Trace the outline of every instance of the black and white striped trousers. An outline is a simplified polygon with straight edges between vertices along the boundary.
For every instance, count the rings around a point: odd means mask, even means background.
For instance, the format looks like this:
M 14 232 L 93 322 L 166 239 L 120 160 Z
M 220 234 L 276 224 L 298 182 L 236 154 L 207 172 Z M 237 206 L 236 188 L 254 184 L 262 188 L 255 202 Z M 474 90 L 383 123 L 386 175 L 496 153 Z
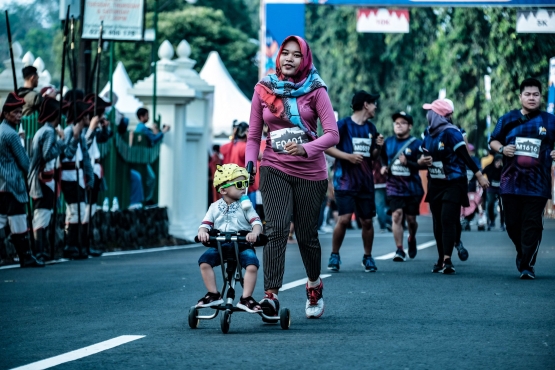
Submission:
M 318 222 L 321 205 L 325 196 L 328 184 L 328 180 L 315 181 L 307 180 L 292 176 L 271 167 L 264 166 L 259 169 L 261 174 L 260 183 L 260 190 L 262 195 L 266 224 L 266 231 L 269 241 L 264 250 L 263 264 L 264 268 L 264 290 L 277 289 L 282 286 L 285 263 L 285 255 L 291 219 L 293 219 L 298 245 L 308 278 L 312 281 L 317 280 L 320 274 L 321 266 L 321 248 L 318 236 Z

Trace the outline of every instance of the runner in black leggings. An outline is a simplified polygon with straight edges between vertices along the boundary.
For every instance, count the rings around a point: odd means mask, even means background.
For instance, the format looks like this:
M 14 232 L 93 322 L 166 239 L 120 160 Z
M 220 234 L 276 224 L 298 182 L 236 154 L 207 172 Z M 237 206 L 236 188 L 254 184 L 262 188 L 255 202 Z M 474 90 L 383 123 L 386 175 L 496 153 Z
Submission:
M 430 104 L 424 104 L 423 108 L 428 109 L 427 118 L 429 125 L 428 132 L 424 139 L 421 148 L 423 155 L 420 161 L 428 166 L 428 189 L 426 200 L 429 204 L 433 219 L 433 226 L 438 252 L 438 261 L 431 272 L 437 273 L 452 274 L 456 271 L 451 260 L 453 250 L 457 237 L 456 225 L 459 223 L 460 207 L 469 205 L 467 190 L 466 165 L 472 170 L 481 186 L 486 189 L 490 184 L 482 174 L 468 153 L 465 142 L 460 131 L 444 117 L 453 112 L 448 103 L 442 100 L 437 100 Z

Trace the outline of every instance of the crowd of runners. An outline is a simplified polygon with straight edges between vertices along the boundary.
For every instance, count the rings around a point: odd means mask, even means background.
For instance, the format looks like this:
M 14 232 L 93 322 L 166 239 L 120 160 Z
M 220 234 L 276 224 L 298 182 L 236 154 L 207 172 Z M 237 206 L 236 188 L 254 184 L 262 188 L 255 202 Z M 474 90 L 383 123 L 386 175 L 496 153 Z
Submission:
M 368 273 L 379 270 L 372 255 L 374 236 L 373 217 L 377 214 L 373 171 L 378 161 L 385 185 L 395 248 L 394 262 L 407 261 L 403 237 L 406 223 L 408 259 L 417 256 L 417 218 L 423 196 L 431 212 L 438 257 L 432 268 L 433 273 L 454 274 L 452 255 L 455 248 L 463 262 L 470 255 L 461 242 L 461 210 L 471 207 L 468 190 L 487 189 L 488 211 L 493 220 L 495 200 L 502 204 L 501 218 L 516 249 L 516 266 L 522 279 L 535 279 L 534 267 L 543 231 L 542 218 L 547 200 L 551 198 L 551 168 L 555 155 L 555 116 L 541 111 L 542 86 L 536 79 L 524 79 L 518 88 L 521 107 L 500 117 L 488 143 L 497 157 L 483 172 L 471 155 L 463 131 L 452 122 L 454 107 L 451 101 L 442 98 L 423 105 L 428 125 L 420 140 L 413 132 L 413 118 L 401 110 L 391 116 L 394 135 L 385 140 L 371 121 L 378 107 L 379 95 L 360 90 L 352 98 L 352 114 L 337 121 L 325 84 L 312 62 L 311 50 L 303 38 L 291 36 L 285 39 L 278 52 L 276 74 L 266 76 L 255 86 L 247 138 L 244 127 L 238 127 L 237 137 L 244 149 L 244 163 L 260 163 L 253 168 L 262 199 L 265 220 L 264 231 L 268 238 L 263 257 L 265 296 L 258 304 L 252 297 L 259 263 L 251 247 L 242 251 L 242 263 L 247 268 L 246 287 L 239 306 L 250 312 L 261 310 L 270 317 L 279 313 L 278 293 L 283 281 L 286 249 L 292 222 L 308 280 L 306 286 L 306 317 L 317 318 L 324 313 L 323 282 L 320 277 L 322 256 L 318 232 L 321 225 L 321 210 L 328 188 L 328 168 L 324 152 L 334 158 L 333 185 L 338 214 L 328 266 L 333 271 L 340 271 L 340 249 L 354 213 L 362 228 L 363 254 L 361 262 Z M 45 98 L 40 108 L 39 121 L 44 126 L 35 134 L 30 162 L 15 129 L 20 122 L 25 99 L 11 92 L 3 105 L 0 129 L 0 230 L 8 226 L 22 266 L 43 266 L 47 255 L 45 228 L 49 225 L 56 192 L 54 174 L 56 159 L 61 161 L 61 188 L 67 201 L 65 258 L 85 258 L 96 253 L 82 238 L 80 224 L 87 225 L 95 207 L 99 186 L 97 142 L 111 135 L 103 113 L 110 104 L 95 96 L 77 97 L 74 93 L 62 104 L 52 98 Z M 252 180 L 242 166 L 216 167 L 213 172 L 214 197 L 221 196 L 211 207 L 199 229 L 199 239 L 206 241 L 208 231 L 214 228 L 230 231 L 249 230 L 248 241 L 252 243 L 263 229 L 256 209 L 244 210 L 239 202 Z M 198 261 L 209 293 L 198 302 L 200 308 L 222 303 L 216 288 L 212 268 L 222 262 L 212 249 Z M 27 222 L 24 209 L 30 194 L 34 201 L 33 221 Z M 61 112 L 68 117 L 65 131 L 59 129 Z M 427 170 L 427 185 L 425 190 L 420 177 L 420 170 Z M 29 248 L 30 224 L 34 231 L 34 251 Z M 269 131 L 264 145 L 264 126 Z M 318 135 L 318 121 L 323 133 Z
M 402 262 L 407 260 L 403 238 L 406 223 L 408 258 L 416 258 L 418 217 L 423 196 L 431 212 L 438 257 L 430 271 L 447 275 L 456 273 L 452 255 L 455 248 L 462 261 L 470 257 L 461 240 L 461 215 L 466 216 L 465 209 L 472 209 L 468 194 L 486 190 L 491 228 L 495 212 L 495 200 L 500 203 L 502 224 L 506 222 L 507 231 L 517 250 L 516 265 L 522 279 L 535 279 L 534 267 L 542 233 L 542 217 L 547 200 L 551 198 L 551 164 L 555 157 L 555 116 L 540 110 L 542 86 L 536 79 L 525 79 L 519 86 L 521 107 L 502 116 L 497 122 L 489 144 L 496 158 L 483 172 L 471 153 L 474 149 L 467 143 L 464 130 L 452 123 L 454 104 L 449 99 L 439 99 L 423 105 L 428 125 L 420 140 L 413 132 L 413 117 L 401 110 L 391 116 L 394 135 L 385 140 L 371 121 L 378 107 L 379 96 L 361 90 L 353 95 L 351 116 L 336 121 L 326 85 L 313 65 L 311 52 L 305 40 L 294 35 L 285 39 L 278 52 L 276 73 L 265 77 L 255 86 L 246 149 L 245 163 L 260 161 L 260 189 L 265 217 L 265 232 L 269 239 L 263 254 L 265 295 L 259 304 L 251 297 L 241 297 L 242 303 L 251 312 L 261 309 L 268 317 L 279 313 L 278 290 L 282 286 L 286 247 L 292 222 L 295 226 L 298 245 L 308 279 L 306 286 L 306 317 L 318 319 L 324 312 L 323 283 L 321 279 L 321 250 L 318 234 L 321 205 L 326 195 L 328 172 L 324 153 L 336 159 L 333 168 L 333 187 L 338 216 L 334 231 L 328 269 L 339 272 L 341 263 L 340 250 L 354 214 L 360 223 L 364 250 L 361 262 L 366 273 L 379 270 L 372 255 L 374 236 L 373 218 L 376 214 L 375 188 L 373 172 L 377 161 L 381 164 L 380 174 L 385 176 L 388 211 L 392 218 L 393 239 L 396 249 L 393 261 Z M 238 208 L 239 192 L 235 199 L 220 200 L 219 211 L 228 214 Z M 210 291 L 199 303 L 201 308 L 221 303 L 218 291 Z M 244 180 L 231 175 L 224 182 L 226 188 Z M 260 151 L 264 125 L 269 129 L 264 150 Z M 420 170 L 427 170 L 427 189 L 423 187 Z M 215 227 L 211 218 L 202 222 L 201 229 Z M 242 221 L 256 225 L 259 218 L 253 217 Z M 316 135 L 318 119 L 321 123 L 323 135 Z M 219 226 L 227 228 L 230 221 L 221 221 Z M 251 260 L 249 265 L 258 267 L 258 260 Z

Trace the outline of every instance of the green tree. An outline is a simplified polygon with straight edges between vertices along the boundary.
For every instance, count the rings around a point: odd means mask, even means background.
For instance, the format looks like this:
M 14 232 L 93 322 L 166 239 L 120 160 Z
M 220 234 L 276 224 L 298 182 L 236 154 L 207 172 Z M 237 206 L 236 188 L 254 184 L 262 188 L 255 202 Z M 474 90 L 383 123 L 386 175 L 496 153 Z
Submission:
M 183 38 L 190 43 L 192 51 L 191 58 L 197 61 L 195 68 L 199 72 L 210 52 L 214 50 L 218 51 L 224 63 L 242 91 L 248 96 L 252 95 L 253 88 L 257 81 L 258 68 L 253 61 L 259 46 L 249 41 L 247 34 L 232 26 L 222 11 L 198 6 L 193 6 L 177 11 L 160 13 L 158 26 L 160 42 L 167 39 L 176 47 Z M 142 43 L 116 43 L 116 58 L 124 63 L 132 81 L 136 81 L 149 75 L 152 49 L 150 44 Z M 152 26 L 153 14 L 149 13 L 147 17 L 147 27 Z

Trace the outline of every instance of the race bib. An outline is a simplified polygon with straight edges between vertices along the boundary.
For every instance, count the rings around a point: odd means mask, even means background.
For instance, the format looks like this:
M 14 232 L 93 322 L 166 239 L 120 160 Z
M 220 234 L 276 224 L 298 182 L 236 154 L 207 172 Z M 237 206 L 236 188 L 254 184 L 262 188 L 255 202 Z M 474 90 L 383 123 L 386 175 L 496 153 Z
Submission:
M 432 166 L 428 167 L 428 170 L 431 178 L 436 179 L 446 179 L 446 178 L 442 161 L 437 161 L 432 163 Z
M 391 166 L 391 174 L 394 176 L 410 176 L 410 169 L 406 166 L 401 164 L 400 160 L 396 159 Z
M 371 139 L 372 138 L 352 138 L 353 152 L 353 154 L 359 154 L 365 157 L 370 157 Z
M 533 138 L 517 137 L 515 141 L 516 150 L 514 154 L 517 156 L 525 156 L 529 157 L 538 158 L 540 152 L 541 140 Z
M 293 142 L 299 144 L 305 144 L 309 142 L 307 134 L 298 127 L 292 127 L 270 132 L 270 137 L 273 151 L 277 153 L 287 153 L 285 147 L 289 142 Z

